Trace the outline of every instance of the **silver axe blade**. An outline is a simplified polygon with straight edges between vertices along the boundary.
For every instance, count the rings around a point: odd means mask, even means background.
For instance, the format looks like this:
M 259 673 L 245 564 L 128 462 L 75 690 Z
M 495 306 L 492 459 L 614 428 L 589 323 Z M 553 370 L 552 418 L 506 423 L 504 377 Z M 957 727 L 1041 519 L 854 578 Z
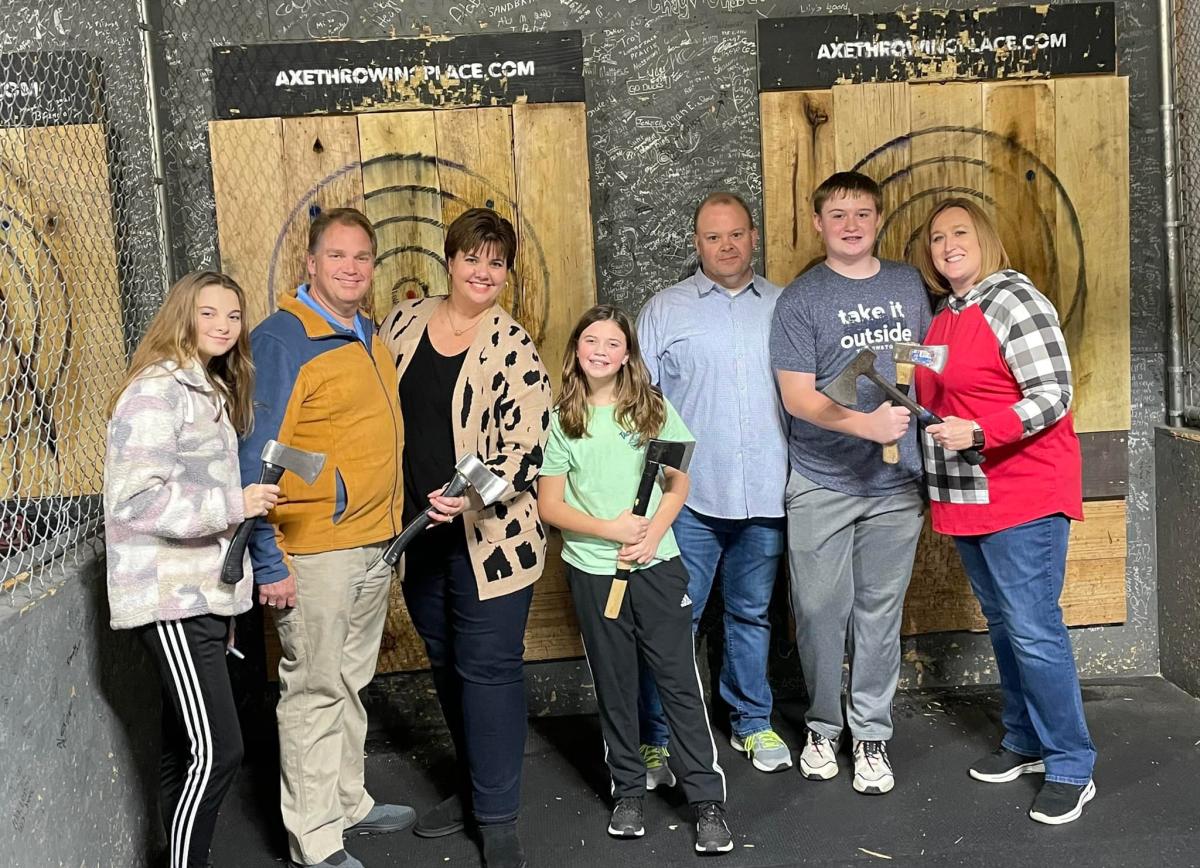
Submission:
M 306 451 L 291 447 L 272 439 L 266 442 L 260 456 L 264 463 L 274 465 L 294 473 L 310 485 L 314 484 L 325 464 L 326 454 Z
M 646 463 L 665 467 L 669 467 L 686 473 L 688 469 L 695 447 L 695 441 L 670 441 L 653 439 L 647 444 Z
M 480 498 L 485 507 L 497 501 L 507 488 L 507 482 L 490 471 L 476 455 L 471 452 L 462 456 L 455 466 L 456 472 L 465 479 Z
M 918 365 L 929 369 L 938 374 L 942 374 L 948 359 L 948 345 L 926 345 L 910 343 L 895 343 L 893 349 L 893 358 L 896 363 Z

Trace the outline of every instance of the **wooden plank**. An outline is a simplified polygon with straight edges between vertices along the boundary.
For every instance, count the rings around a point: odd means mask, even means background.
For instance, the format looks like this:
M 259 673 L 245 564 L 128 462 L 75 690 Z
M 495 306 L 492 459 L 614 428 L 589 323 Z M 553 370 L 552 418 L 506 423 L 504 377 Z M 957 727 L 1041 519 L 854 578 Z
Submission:
M 839 170 L 859 169 L 881 184 L 884 196 L 883 215 L 892 214 L 909 201 L 913 186 L 907 174 L 911 159 L 911 146 L 906 137 L 911 130 L 910 87 L 904 83 L 874 83 L 858 85 L 838 85 L 833 88 L 833 118 L 836 164 Z
M 273 285 L 268 289 L 274 299 L 308 279 L 305 267 L 308 231 L 312 218 L 321 211 L 342 207 L 363 208 L 363 195 L 357 121 L 353 116 L 340 117 L 300 117 L 283 119 L 283 155 L 286 167 L 286 185 L 285 200 L 292 210 L 283 242 L 278 247 Z
M 244 314 L 245 328 L 252 328 L 275 309 L 273 298 L 268 289 L 272 253 L 293 203 L 287 200 L 286 167 L 283 154 L 283 127 L 280 118 L 257 120 L 213 121 L 209 126 L 211 160 L 221 268 L 241 285 L 247 296 L 247 308 Z M 293 275 L 296 265 L 289 260 L 286 273 Z
M 105 405 L 125 369 L 123 323 L 104 128 L 96 124 L 32 128 L 26 133 L 26 156 L 31 175 L 30 198 L 41 217 L 42 233 L 57 265 L 57 275 L 50 281 L 51 264 L 43 263 L 39 318 L 44 351 L 39 352 L 39 381 L 54 382 L 51 406 L 57 437 L 57 451 L 62 493 L 70 497 L 101 492 L 106 428 Z
M 58 287 L 44 250 L 38 242 L 41 234 L 30 192 L 30 180 L 26 157 L 25 130 L 17 128 L 0 129 L 0 495 L 3 499 L 36 497 L 58 493 L 60 479 L 52 445 L 53 417 L 48 409 L 54 386 L 54 348 L 41 342 L 40 296 Z
M 533 336 L 556 388 L 566 343 L 578 316 L 596 303 L 595 274 L 588 171 L 585 106 L 581 102 L 514 106 L 512 110 L 516 184 L 521 233 L 517 280 L 510 309 Z
M 450 110 L 435 112 L 444 222 L 447 227 L 464 211 L 473 207 L 490 207 L 517 226 L 515 208 L 516 182 L 514 174 L 512 114 L 508 108 Z
M 413 625 L 403 597 L 402 584 L 403 562 L 395 572 L 389 591 L 389 604 L 377 667 L 379 673 L 412 671 L 431 668 L 423 644 Z
M 1081 271 L 1087 276 L 1083 299 L 1078 299 L 1078 289 L 1071 294 L 1065 329 L 1072 356 L 1077 392 L 1073 407 L 1076 428 L 1081 431 L 1126 430 L 1130 427 L 1129 200 L 1128 79 L 1115 77 L 1085 77 L 1059 79 L 1055 84 L 1057 111 L 1055 136 L 1057 173 L 1073 206 L 1082 240 L 1083 261 L 1075 259 L 1079 250 L 1073 225 L 1061 219 L 1057 236 L 1061 270 L 1065 275 Z M 1065 298 L 1060 296 L 1060 314 Z
M 1085 521 L 1072 523 L 1064 588 L 1060 600 L 1068 626 L 1123 623 L 1127 616 L 1125 591 L 1126 533 L 1126 506 L 1123 500 L 1085 502 Z M 952 538 L 933 533 L 928 520 L 920 541 L 911 584 L 906 598 L 902 631 L 904 635 L 953 630 L 985 630 L 986 625 L 970 587 Z
M 1079 433 L 1079 437 L 1082 455 L 1083 495 L 1085 499 L 1108 499 L 1125 497 L 1128 490 L 1128 431 L 1100 431 Z
M 984 141 L 984 158 L 989 168 L 983 188 L 1013 267 L 1026 274 L 1062 311 L 1066 285 L 1071 281 L 1058 264 L 1057 236 L 1058 196 L 1051 174 L 1056 168 L 1055 127 L 1055 81 L 1030 82 L 988 82 L 982 85 L 985 129 L 994 134 Z
M 525 636 L 526 660 L 547 660 L 583 656 L 583 649 L 571 595 L 566 579 L 566 569 L 561 557 L 562 538 L 559 531 L 548 528 L 547 562 L 542 576 L 536 584 Z
M 760 96 L 760 115 L 763 169 L 764 221 L 763 231 L 767 278 L 778 285 L 785 285 L 824 256 L 823 244 L 812 226 L 811 196 L 816 187 L 836 169 L 832 118 L 833 108 L 832 92 L 826 91 L 763 92 Z
M 381 319 L 400 299 L 445 294 L 448 288 L 443 249 L 445 225 L 437 166 L 438 149 L 433 111 L 373 113 L 358 118 L 360 150 L 363 166 L 364 208 L 378 232 L 378 253 L 373 292 L 376 315 Z
M 982 199 L 984 176 L 983 141 L 978 132 L 983 126 L 982 92 L 979 83 L 951 83 L 911 85 L 909 93 L 913 138 L 911 142 L 912 190 L 901 211 L 889 213 L 887 231 L 881 233 L 881 254 L 889 258 L 908 260 L 912 239 L 932 206 L 942 199 L 953 196 L 965 196 L 978 201 Z

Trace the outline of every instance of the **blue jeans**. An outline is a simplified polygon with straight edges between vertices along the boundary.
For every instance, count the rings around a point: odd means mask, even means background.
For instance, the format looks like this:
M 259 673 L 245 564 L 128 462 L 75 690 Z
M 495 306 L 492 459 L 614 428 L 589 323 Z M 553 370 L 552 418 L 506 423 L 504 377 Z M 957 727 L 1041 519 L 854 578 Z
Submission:
M 720 564 L 724 604 L 725 649 L 719 689 L 721 696 L 730 707 L 733 733 L 742 737 L 771 728 L 772 695 L 766 675 L 770 635 L 768 610 L 784 545 L 784 518 L 721 519 L 698 514 L 685 506 L 671 526 L 690 578 L 688 592 L 693 604 L 693 634 L 697 631 Z M 640 741 L 645 744 L 666 746 L 669 732 L 655 684 L 645 665 L 639 665 L 639 701 Z
M 967 573 L 986 619 L 998 667 L 1003 700 L 1004 747 L 1027 756 L 1040 756 L 1045 763 L 1046 780 L 1082 786 L 1091 779 L 1096 752 L 1087 729 L 1073 653 L 1059 603 L 1064 577 L 1070 520 L 1059 514 L 989 534 L 954 538 Z

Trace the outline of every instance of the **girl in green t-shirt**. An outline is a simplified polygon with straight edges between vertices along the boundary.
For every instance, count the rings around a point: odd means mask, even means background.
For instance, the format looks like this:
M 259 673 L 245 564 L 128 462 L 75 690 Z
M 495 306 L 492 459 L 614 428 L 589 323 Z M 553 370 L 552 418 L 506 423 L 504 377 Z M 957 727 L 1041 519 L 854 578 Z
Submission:
M 696 851 L 709 854 L 730 852 L 733 841 L 724 817 L 725 783 L 700 686 L 692 635 L 692 603 L 687 594 L 688 577 L 669 527 L 687 498 L 687 474 L 667 468 L 660 491 L 650 498 L 645 519 L 632 513 L 649 439 L 687 441 L 693 438 L 670 403 L 650 384 L 630 318 L 618 308 L 601 304 L 586 312 L 575 326 L 564 357 L 561 391 L 555 407 L 539 481 L 538 505 L 542 520 L 563 530 L 563 557 L 597 697 L 615 805 L 607 831 L 616 838 L 644 836 L 645 767 L 640 753 L 637 705 L 639 655 L 654 675 L 673 737 L 671 747 L 684 792 L 696 815 Z M 625 599 L 615 619 L 603 613 L 618 562 L 631 569 Z

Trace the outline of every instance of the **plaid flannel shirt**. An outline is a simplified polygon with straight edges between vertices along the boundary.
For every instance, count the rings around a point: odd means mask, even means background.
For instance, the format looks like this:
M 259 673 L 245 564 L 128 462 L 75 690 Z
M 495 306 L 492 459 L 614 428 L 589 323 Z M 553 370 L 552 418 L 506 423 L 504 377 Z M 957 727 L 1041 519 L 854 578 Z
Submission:
M 947 296 L 939 307 L 938 315 L 947 307 L 957 315 L 973 305 L 978 305 L 999 344 L 1002 354 L 1023 397 L 1010 408 L 1022 422 L 1024 439 L 1046 428 L 1066 415 L 1072 399 L 1072 373 L 1067 348 L 1055 308 L 1024 274 L 1013 270 L 1001 270 L 984 279 L 962 297 Z M 925 476 L 931 500 L 967 504 L 987 504 L 989 500 L 987 479 L 982 467 L 969 465 L 956 451 L 943 450 L 923 429 Z

